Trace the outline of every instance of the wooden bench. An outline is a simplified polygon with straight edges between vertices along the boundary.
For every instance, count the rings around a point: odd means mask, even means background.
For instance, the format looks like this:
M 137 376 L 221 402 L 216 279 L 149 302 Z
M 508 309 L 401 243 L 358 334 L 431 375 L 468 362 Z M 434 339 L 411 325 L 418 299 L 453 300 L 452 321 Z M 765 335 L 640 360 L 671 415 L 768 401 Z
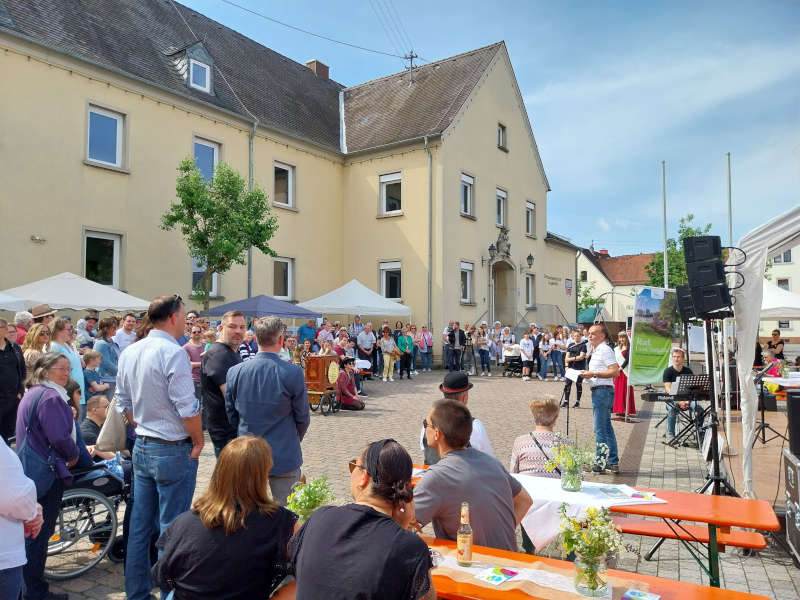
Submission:
M 648 520 L 615 516 L 611 518 L 623 533 L 669 539 L 679 539 L 690 542 L 699 542 L 705 544 L 710 543 L 708 526 L 694 525 L 682 523 L 671 526 L 663 520 Z M 763 535 L 757 532 L 741 530 L 732 530 L 728 528 L 720 528 L 717 533 L 717 540 L 720 551 L 724 551 L 725 546 L 730 546 L 759 550 L 766 549 L 766 541 Z

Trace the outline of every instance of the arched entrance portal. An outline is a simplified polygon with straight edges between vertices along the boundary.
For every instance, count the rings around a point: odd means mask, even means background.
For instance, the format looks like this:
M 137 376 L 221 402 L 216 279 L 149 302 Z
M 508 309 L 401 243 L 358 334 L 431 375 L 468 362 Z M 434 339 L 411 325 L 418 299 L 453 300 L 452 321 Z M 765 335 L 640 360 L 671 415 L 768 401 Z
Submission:
M 492 265 L 491 270 L 491 287 L 490 294 L 492 310 L 492 321 L 499 321 L 504 325 L 513 326 L 515 322 L 516 300 L 515 268 L 505 260 L 499 260 Z

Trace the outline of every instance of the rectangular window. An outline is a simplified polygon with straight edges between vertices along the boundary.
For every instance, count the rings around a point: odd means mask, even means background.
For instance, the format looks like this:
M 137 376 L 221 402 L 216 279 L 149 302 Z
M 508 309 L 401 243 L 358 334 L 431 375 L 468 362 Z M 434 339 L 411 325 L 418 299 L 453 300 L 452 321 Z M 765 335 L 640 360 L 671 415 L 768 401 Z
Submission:
M 535 204 L 531 202 L 526 202 L 525 215 L 525 231 L 526 235 L 531 236 L 535 236 Z
M 89 106 L 88 140 L 87 158 L 92 161 L 121 168 L 122 162 L 123 123 L 124 119 L 123 115 L 94 106 Z
M 496 191 L 496 225 L 505 225 L 506 204 L 507 200 L 507 196 L 506 192 L 498 188 Z
M 119 288 L 119 263 L 121 236 L 107 233 L 90 231 L 85 233 L 84 240 L 84 274 L 86 278 L 97 283 Z
M 196 165 L 207 182 L 213 179 L 215 169 L 219 161 L 219 154 L 220 146 L 218 143 L 200 138 L 195 138 L 194 142 L 193 153 Z
M 401 264 L 400 260 L 380 263 L 381 293 L 386 298 L 399 302 L 402 300 L 402 289 L 401 285 L 402 281 Z
M 526 307 L 530 307 L 535 306 L 535 274 L 526 274 L 525 279 L 525 299 Z
M 776 280 L 776 284 L 778 287 L 787 291 L 790 291 L 789 283 L 789 279 L 787 278 L 781 278 Z
M 209 93 L 210 91 L 210 67 L 206 64 L 190 58 L 189 64 L 190 72 L 189 76 L 190 86 L 196 89 Z
M 460 266 L 461 294 L 461 303 L 471 303 L 473 297 L 472 293 L 473 263 L 461 261 Z
M 778 324 L 778 328 L 782 330 L 785 329 L 791 329 L 791 322 L 789 321 L 779 321 Z
M 402 191 L 401 172 L 380 175 L 381 212 L 385 214 L 399 213 L 402 209 Z
M 507 140 L 506 127 L 502 124 L 498 122 L 497 133 L 497 147 L 503 149 L 507 149 Z
M 473 216 L 473 192 L 474 178 L 462 173 L 461 176 L 461 189 L 460 210 L 462 214 Z
M 293 262 L 292 258 L 276 257 L 273 260 L 274 277 L 273 282 L 273 297 L 286 300 L 291 300 L 293 296 Z
M 192 291 L 198 289 L 198 286 L 202 286 L 202 282 L 205 274 L 205 261 L 193 258 L 192 259 Z M 211 276 L 210 290 L 209 295 L 215 298 L 218 294 L 218 274 L 214 272 Z
M 588 280 L 588 276 L 587 271 L 584 270 L 580 272 L 580 280 L 581 282 L 585 282 Z
M 274 166 L 274 202 L 280 205 L 294 207 L 294 182 L 295 168 L 290 165 L 275 161 Z
M 791 249 L 784 251 L 782 258 L 783 258 L 783 263 L 790 263 L 792 262 L 792 258 Z

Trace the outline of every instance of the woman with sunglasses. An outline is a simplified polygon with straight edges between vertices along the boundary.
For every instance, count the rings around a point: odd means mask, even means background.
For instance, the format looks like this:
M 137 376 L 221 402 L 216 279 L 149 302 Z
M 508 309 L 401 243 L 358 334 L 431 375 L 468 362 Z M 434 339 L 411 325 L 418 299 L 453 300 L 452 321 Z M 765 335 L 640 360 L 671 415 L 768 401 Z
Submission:
M 350 461 L 350 489 L 354 502 L 343 506 L 327 506 L 316 510 L 290 542 L 290 551 L 297 581 L 284 592 L 301 600 L 312 599 L 343 600 L 350 599 L 413 600 L 436 598 L 429 572 L 432 567 L 430 554 L 424 541 L 410 530 L 416 522 L 411 484 L 412 460 L 407 451 L 395 440 L 385 439 L 368 445 L 358 458 Z

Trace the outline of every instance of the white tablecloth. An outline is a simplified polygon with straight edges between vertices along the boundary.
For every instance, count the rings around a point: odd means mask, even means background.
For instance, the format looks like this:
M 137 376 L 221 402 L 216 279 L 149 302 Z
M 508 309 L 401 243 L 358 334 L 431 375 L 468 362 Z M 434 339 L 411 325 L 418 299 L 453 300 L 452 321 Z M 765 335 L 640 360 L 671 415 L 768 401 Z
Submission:
M 520 474 L 511 474 L 517 479 L 532 498 L 533 504 L 522 520 L 522 526 L 536 548 L 542 548 L 555 539 L 559 531 L 561 504 L 567 504 L 566 512 L 572 518 L 582 513 L 589 507 L 601 508 L 629 504 L 664 503 L 662 499 L 629 498 L 630 494 L 635 493 L 634 489 L 626 485 L 616 485 L 609 483 L 584 482 L 580 492 L 569 492 L 561 489 L 560 478 L 549 478 Z M 613 498 L 602 489 L 615 488 L 629 497 L 623 498 Z

